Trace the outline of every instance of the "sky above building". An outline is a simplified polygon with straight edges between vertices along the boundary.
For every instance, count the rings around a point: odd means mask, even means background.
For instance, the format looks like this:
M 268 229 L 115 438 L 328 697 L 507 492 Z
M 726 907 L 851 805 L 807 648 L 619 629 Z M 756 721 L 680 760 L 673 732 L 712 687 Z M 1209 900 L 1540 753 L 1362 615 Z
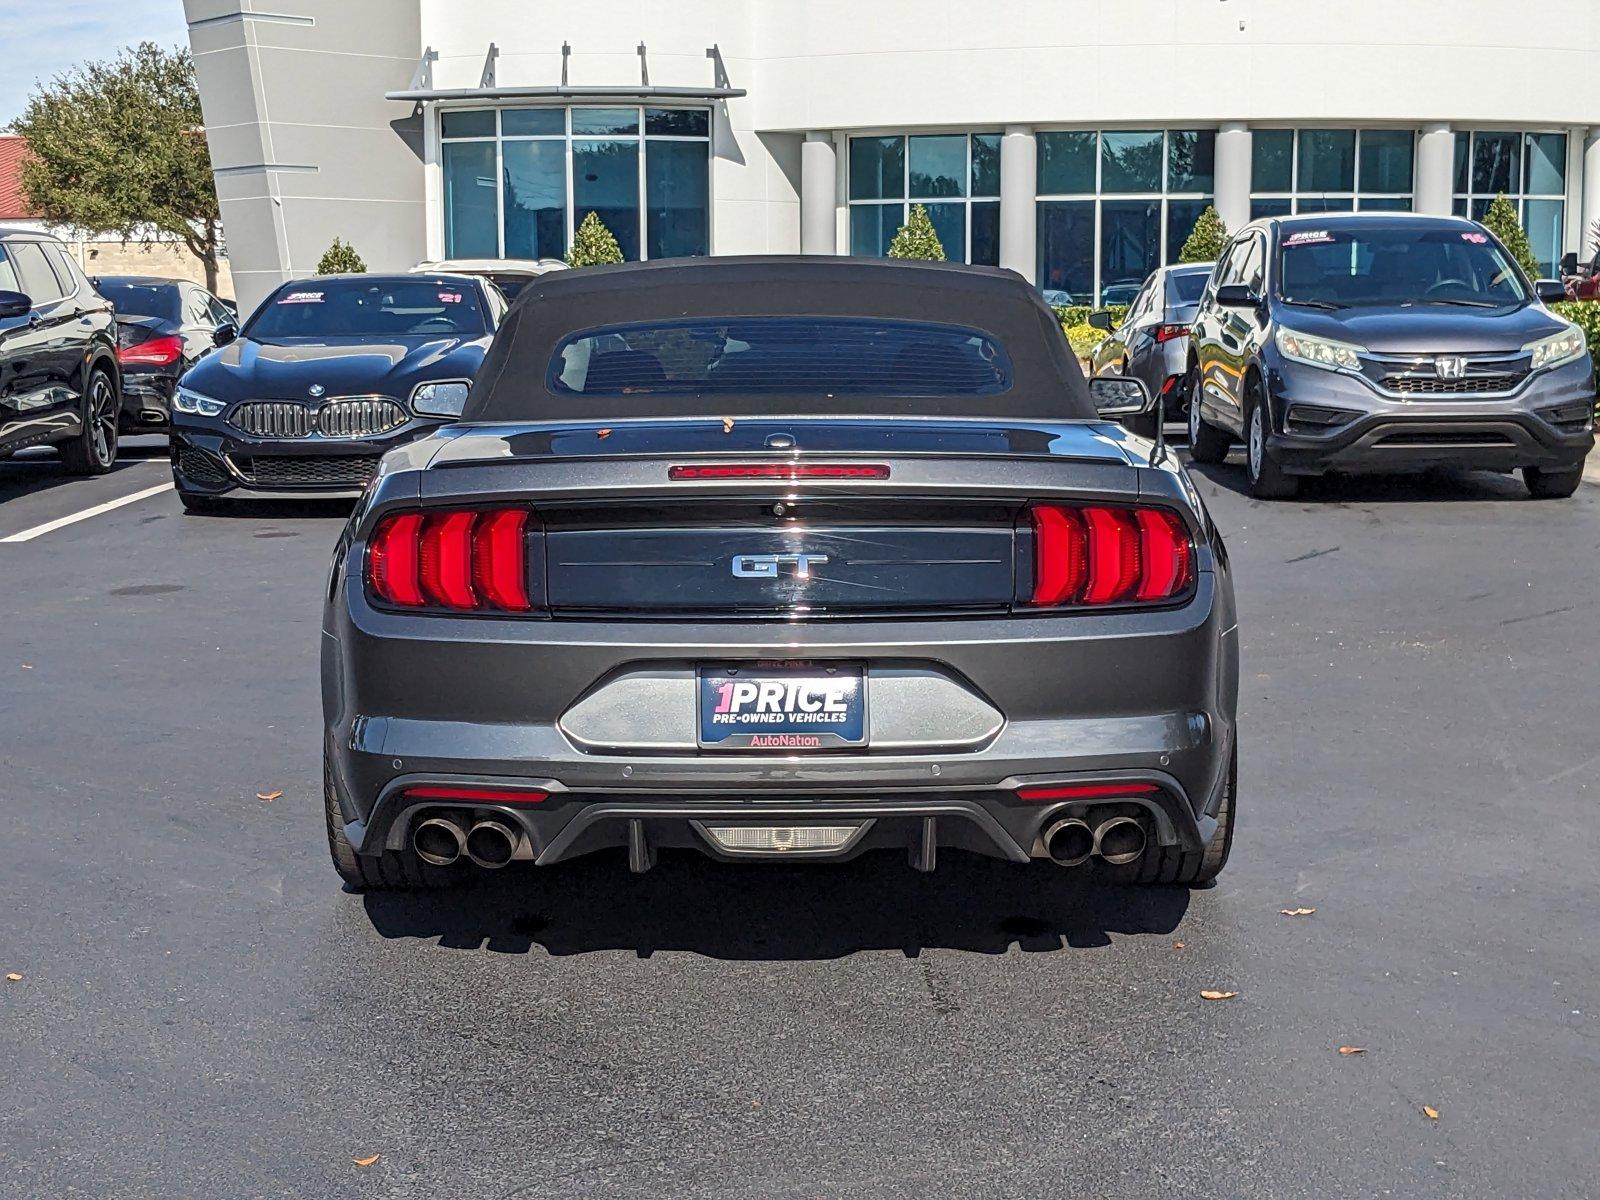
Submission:
M 113 58 L 121 48 L 147 40 L 166 46 L 189 46 L 182 0 L 0 0 L 4 70 L 0 72 L 0 130 L 19 116 L 39 82 L 46 81 L 87 60 Z

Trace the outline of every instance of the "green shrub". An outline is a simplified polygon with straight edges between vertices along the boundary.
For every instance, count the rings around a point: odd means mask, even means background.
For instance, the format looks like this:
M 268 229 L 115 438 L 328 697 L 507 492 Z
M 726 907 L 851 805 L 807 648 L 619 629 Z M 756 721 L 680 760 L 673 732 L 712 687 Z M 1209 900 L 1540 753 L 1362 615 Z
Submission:
M 1086 305 L 1071 305 L 1054 309 L 1065 328 L 1086 324 L 1090 314 L 1098 310 Z M 1103 310 L 1110 314 L 1113 328 L 1119 327 L 1126 314 L 1128 305 L 1110 305 Z
M 619 243 L 595 212 L 591 211 L 584 218 L 576 232 L 572 246 L 567 257 L 568 266 L 574 268 L 599 265 L 619 264 L 625 261 Z
M 891 243 L 888 252 L 889 258 L 931 261 L 946 261 L 946 254 L 925 207 L 921 204 L 912 204 L 909 219 L 898 230 Z
M 1482 221 L 1483 225 L 1498 238 L 1531 279 L 1538 279 L 1542 273 L 1533 255 L 1530 242 L 1517 213 L 1516 207 L 1503 192 L 1491 204 Z
M 1179 263 L 1186 264 L 1214 262 L 1219 258 L 1229 239 L 1229 233 L 1215 206 L 1208 205 L 1202 211 L 1180 252 Z
M 1098 344 L 1108 336 L 1108 332 L 1086 324 L 1077 324 L 1065 327 L 1064 331 L 1074 353 L 1081 358 L 1086 358 Z
M 336 237 L 330 247 L 324 252 L 319 261 L 316 270 L 316 275 L 349 274 L 359 274 L 368 271 L 365 262 L 352 247 Z

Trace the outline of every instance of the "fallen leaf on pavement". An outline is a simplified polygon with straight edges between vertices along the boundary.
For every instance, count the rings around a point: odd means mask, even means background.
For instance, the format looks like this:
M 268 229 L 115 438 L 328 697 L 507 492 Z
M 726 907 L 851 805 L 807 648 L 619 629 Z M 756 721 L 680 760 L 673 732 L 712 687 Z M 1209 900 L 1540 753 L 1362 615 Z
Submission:
M 1300 907 L 1293 909 L 1288 909 L 1280 910 L 1281 915 L 1293 917 L 1305 916 L 1314 914 L 1317 910 L 1315 907 Z
M 12 972 L 6 975 L 6 980 L 13 982 L 22 981 L 23 977 L 22 973 Z
M 1213 1001 L 1230 1000 L 1234 998 L 1239 994 L 1235 991 L 1203 990 L 1199 993 L 1203 999 Z
M 735 420 L 731 417 L 723 417 L 722 422 L 725 433 L 731 433 L 735 425 Z
M 282 790 L 276 790 L 269 792 L 257 792 L 257 798 L 261 800 L 269 802 L 280 798 L 283 794 Z
M 597 438 L 602 440 L 610 436 L 612 432 L 611 428 L 600 428 L 596 434 Z
M 362 1158 L 354 1158 L 353 1161 L 358 1167 L 369 1167 L 377 1162 L 381 1156 L 380 1154 L 374 1154 L 370 1156 Z
M 1365 1047 L 1347 1046 L 1339 1046 L 1338 1053 L 1345 1056 L 1358 1055 L 1366 1053 Z
M 1173 945 L 1173 951 L 1181 951 L 1186 948 L 1186 944 L 1183 942 L 1175 942 Z
M 1438 1111 L 1432 1107 L 1427 1105 L 1422 1105 L 1422 1113 L 1430 1120 L 1438 1120 L 1440 1115 Z

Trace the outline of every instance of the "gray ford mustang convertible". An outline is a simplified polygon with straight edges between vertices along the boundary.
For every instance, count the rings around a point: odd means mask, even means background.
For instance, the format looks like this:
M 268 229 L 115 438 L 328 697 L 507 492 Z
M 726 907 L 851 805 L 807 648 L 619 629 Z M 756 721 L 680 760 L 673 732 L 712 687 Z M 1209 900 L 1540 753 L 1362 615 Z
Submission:
M 1052 313 L 1018 275 L 989 268 L 767 257 L 633 265 L 557 273 L 531 281 L 497 333 L 460 421 L 386 454 L 337 547 L 322 636 L 327 828 L 336 869 L 353 888 L 423 887 L 520 860 L 545 865 L 614 846 L 641 872 L 663 847 L 691 847 L 722 860 L 842 860 L 870 849 L 899 848 L 918 870 L 934 870 L 941 847 L 1094 868 L 1112 879 L 1197 885 L 1214 877 L 1229 854 L 1235 805 L 1237 656 L 1235 608 L 1225 547 L 1179 463 L 1105 418 L 1144 392 L 1135 381 L 1085 381 Z

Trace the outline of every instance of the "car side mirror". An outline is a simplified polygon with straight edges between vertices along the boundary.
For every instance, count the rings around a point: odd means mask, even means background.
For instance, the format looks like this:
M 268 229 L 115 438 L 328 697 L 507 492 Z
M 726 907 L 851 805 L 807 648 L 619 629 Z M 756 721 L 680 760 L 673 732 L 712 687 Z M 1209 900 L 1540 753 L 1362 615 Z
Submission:
M 1235 283 L 1219 285 L 1215 293 L 1216 303 L 1225 308 L 1252 309 L 1259 308 L 1262 298 L 1247 285 Z
M 1113 323 L 1109 311 L 1101 310 L 1089 314 L 1087 318 L 1087 324 L 1094 328 L 1109 332 L 1113 329 Z
M 238 327 L 231 322 L 219 325 L 214 332 L 213 339 L 214 346 L 221 348 L 235 341 L 238 335 Z
M 1538 300 L 1545 304 L 1564 302 L 1569 298 L 1565 284 L 1558 280 L 1550 279 L 1541 279 L 1536 281 L 1535 290 Z
M 11 318 L 27 316 L 32 310 L 33 306 L 30 296 L 19 292 L 0 290 L 0 318 Z
M 1150 411 L 1153 398 L 1143 381 L 1133 377 L 1102 375 L 1089 379 L 1090 392 L 1098 414 L 1105 417 L 1116 417 L 1142 415 Z

